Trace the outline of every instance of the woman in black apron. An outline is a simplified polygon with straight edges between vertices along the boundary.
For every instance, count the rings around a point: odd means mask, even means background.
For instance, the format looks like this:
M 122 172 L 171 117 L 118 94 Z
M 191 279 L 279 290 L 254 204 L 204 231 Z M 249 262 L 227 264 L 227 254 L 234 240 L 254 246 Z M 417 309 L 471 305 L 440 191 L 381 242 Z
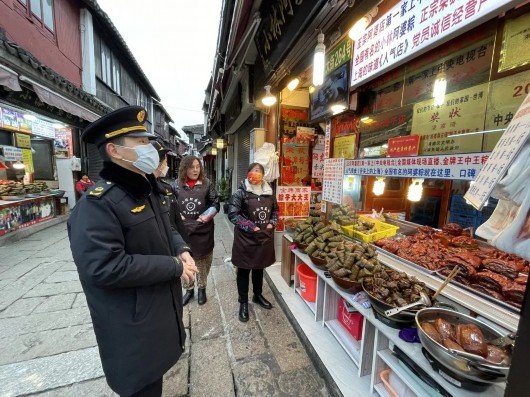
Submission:
M 204 175 L 204 169 L 198 158 L 194 156 L 186 156 L 181 162 L 179 169 L 179 176 L 178 181 L 173 183 L 177 209 L 184 223 L 195 264 L 199 271 L 197 275 L 198 297 L 198 304 L 201 305 L 207 302 L 206 293 L 207 278 L 212 264 L 214 244 L 214 225 L 213 218 L 220 209 L 219 198 L 214 186 Z M 189 284 L 185 283 L 183 287 L 187 290 L 183 298 L 183 305 L 187 304 L 194 296 L 194 282 Z
M 249 166 L 247 177 L 240 185 L 239 189 L 231 197 L 228 216 L 231 222 L 235 224 L 232 254 L 232 262 L 237 268 L 237 284 L 240 304 L 239 317 L 240 321 L 245 322 L 249 320 L 248 305 L 249 275 L 252 271 L 253 301 L 266 309 L 271 309 L 273 305 L 262 296 L 263 276 L 263 269 L 275 263 L 274 236 L 274 229 L 277 223 L 279 210 L 276 199 L 269 184 L 263 180 L 264 168 L 260 163 L 254 163 Z

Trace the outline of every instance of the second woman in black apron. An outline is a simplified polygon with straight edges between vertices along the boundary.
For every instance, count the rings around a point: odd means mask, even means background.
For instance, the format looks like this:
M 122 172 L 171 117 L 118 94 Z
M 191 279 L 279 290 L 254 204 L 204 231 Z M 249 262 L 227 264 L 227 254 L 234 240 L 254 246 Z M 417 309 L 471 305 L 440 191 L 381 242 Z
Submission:
M 237 283 L 240 305 L 239 320 L 245 322 L 249 320 L 248 307 L 249 276 L 252 272 L 253 296 L 253 301 L 266 309 L 272 309 L 272 304 L 262 296 L 263 276 L 263 269 L 275 263 L 274 234 L 274 229 L 277 223 L 279 210 L 276 199 L 269 184 L 263 180 L 264 168 L 258 163 L 254 163 L 249 166 L 247 177 L 240 185 L 239 189 L 231 197 L 228 216 L 231 222 L 235 224 L 234 233 L 234 241 L 232 251 L 232 262 L 237 268 Z
M 206 293 L 207 278 L 212 264 L 214 244 L 214 223 L 213 218 L 220 208 L 218 195 L 213 185 L 204 175 L 204 169 L 198 158 L 194 156 L 186 156 L 180 163 L 178 181 L 173 184 L 178 210 L 183 220 L 188 236 L 188 241 L 191 247 L 194 260 L 199 271 L 197 275 L 198 297 L 198 304 L 201 305 L 207 302 Z M 194 283 L 183 285 L 187 290 L 183 298 L 183 305 L 187 304 L 194 295 Z

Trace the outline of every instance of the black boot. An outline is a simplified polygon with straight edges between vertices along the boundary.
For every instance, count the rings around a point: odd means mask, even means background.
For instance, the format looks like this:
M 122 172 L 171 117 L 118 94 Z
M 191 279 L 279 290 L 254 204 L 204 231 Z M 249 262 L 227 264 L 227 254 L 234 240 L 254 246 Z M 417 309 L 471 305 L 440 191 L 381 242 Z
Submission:
M 186 306 L 193 297 L 194 295 L 194 289 L 188 289 L 184 295 L 183 298 L 183 306 Z
M 268 300 L 264 298 L 262 294 L 255 294 L 253 297 L 252 301 L 255 303 L 256 303 L 265 309 L 272 309 L 273 306 L 272 305 Z
M 198 291 L 198 304 L 201 305 L 205 304 L 207 300 L 206 293 L 206 289 L 204 288 L 199 288 Z
M 239 320 L 242 322 L 247 322 L 249 319 L 248 307 L 248 303 L 244 302 L 246 303 L 240 303 L 239 316 Z

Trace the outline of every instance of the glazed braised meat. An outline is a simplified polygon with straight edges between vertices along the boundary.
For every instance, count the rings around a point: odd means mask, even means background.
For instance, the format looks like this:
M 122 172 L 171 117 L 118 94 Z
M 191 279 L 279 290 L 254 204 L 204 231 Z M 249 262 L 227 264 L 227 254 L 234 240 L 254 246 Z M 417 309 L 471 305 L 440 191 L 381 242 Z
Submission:
M 526 288 L 526 285 L 522 285 L 517 283 L 512 283 L 503 287 L 502 292 L 504 296 L 508 301 L 515 302 L 521 304 L 522 304 Z
M 446 348 L 455 350 L 464 351 L 465 351 L 459 344 L 450 339 L 445 339 L 444 341 L 443 339 L 443 344 Z
M 459 224 L 453 223 L 447 223 L 442 229 L 443 232 L 451 235 L 456 237 L 457 236 L 461 236 L 463 232 L 463 228 Z
M 528 275 L 524 275 L 515 279 L 514 282 L 521 285 L 526 285 L 528 280 Z
M 505 360 L 508 356 L 508 355 L 505 350 L 502 349 L 496 346 L 491 345 L 487 345 L 487 353 L 486 360 L 492 363 L 499 364 Z
M 434 323 L 434 325 L 440 336 L 442 340 L 449 339 L 455 340 L 455 330 L 452 324 L 448 322 L 448 321 L 441 318 L 437 318 Z
M 465 349 L 464 350 L 470 353 L 479 355 L 483 357 L 486 357 L 488 353 L 487 345 L 485 342 L 484 337 L 480 329 L 476 325 L 472 324 L 458 324 L 455 331 L 456 335 L 456 342 Z
M 442 344 L 442 339 L 440 335 L 436 329 L 431 323 L 427 322 L 422 322 L 424 323 L 421 323 L 422 330 L 432 339 L 437 342 L 437 343 Z
M 513 284 L 509 279 L 496 273 L 489 271 L 481 271 L 483 272 L 476 273 L 473 278 L 474 282 L 487 288 L 498 292 L 502 292 L 503 288 L 507 288 Z
M 470 283 L 469 279 L 464 275 L 462 273 L 462 267 L 460 271 L 456 276 L 452 279 L 461 284 L 465 285 L 469 285 Z M 440 275 L 448 276 L 451 272 L 453 268 L 451 267 L 444 267 L 439 270 Z M 466 271 L 474 271 L 474 268 L 471 266 L 469 264 L 467 268 L 466 266 Z
M 523 269 L 523 265 L 521 263 L 499 259 L 493 258 L 491 259 L 483 259 L 482 262 L 483 267 L 489 270 L 497 273 L 507 277 L 513 279 L 517 278 L 519 274 Z
M 471 284 L 470 286 L 479 292 L 483 293 L 494 298 L 495 299 L 502 302 L 506 300 L 503 294 L 493 290 L 487 288 L 481 285 L 477 284 Z

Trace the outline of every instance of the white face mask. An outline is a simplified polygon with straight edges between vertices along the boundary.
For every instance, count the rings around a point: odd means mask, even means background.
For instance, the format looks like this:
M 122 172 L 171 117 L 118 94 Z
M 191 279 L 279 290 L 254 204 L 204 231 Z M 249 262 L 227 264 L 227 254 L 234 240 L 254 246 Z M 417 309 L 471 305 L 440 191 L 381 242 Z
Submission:
M 133 150 L 137 153 L 137 157 L 138 157 L 136 161 L 132 161 L 125 159 L 121 160 L 132 163 L 137 169 L 147 174 L 152 174 L 157 168 L 159 164 L 159 156 L 157 150 L 150 144 L 146 144 L 144 145 L 139 145 L 132 147 L 117 145 L 115 145 L 120 147 Z
M 160 175 L 161 177 L 165 177 L 166 176 L 169 169 L 169 166 L 165 165 L 161 171 Z

